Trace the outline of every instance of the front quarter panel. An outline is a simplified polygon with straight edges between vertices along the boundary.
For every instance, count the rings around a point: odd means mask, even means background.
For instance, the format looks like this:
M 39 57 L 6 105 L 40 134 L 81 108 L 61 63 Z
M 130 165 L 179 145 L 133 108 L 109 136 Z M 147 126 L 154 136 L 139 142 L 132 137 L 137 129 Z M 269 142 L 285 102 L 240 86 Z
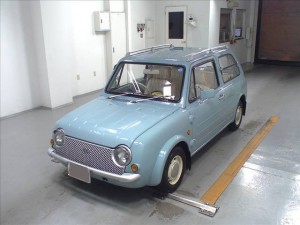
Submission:
M 180 109 L 167 118 L 166 118 L 136 139 L 131 147 L 133 155 L 132 162 L 130 163 L 135 163 L 139 165 L 139 173 L 142 175 L 141 178 L 146 185 L 151 186 L 155 186 L 160 183 L 164 168 L 165 163 L 169 154 L 174 147 L 181 142 L 185 142 L 188 146 L 190 141 L 190 137 L 187 133 L 191 128 L 188 118 L 188 111 Z

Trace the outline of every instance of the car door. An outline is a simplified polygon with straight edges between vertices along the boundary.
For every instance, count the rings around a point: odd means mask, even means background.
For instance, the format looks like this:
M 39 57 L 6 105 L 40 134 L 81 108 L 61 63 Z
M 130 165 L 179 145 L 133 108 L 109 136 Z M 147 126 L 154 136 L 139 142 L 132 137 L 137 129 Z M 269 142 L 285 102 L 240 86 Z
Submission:
M 224 119 L 225 115 L 224 110 L 226 104 L 224 90 L 221 88 L 217 72 L 216 71 L 216 65 L 215 60 L 212 58 L 205 61 L 206 62 L 197 63 L 193 66 L 190 72 L 190 80 L 188 101 L 189 101 L 188 107 L 189 112 L 190 122 L 192 125 L 192 134 L 191 151 L 194 152 L 200 148 L 215 136 L 224 126 Z
M 239 95 L 240 91 L 238 91 L 242 89 L 242 83 L 239 78 L 240 72 L 240 70 L 237 64 L 237 62 L 231 54 L 227 54 L 220 56 L 217 63 L 219 63 L 221 78 L 223 84 L 222 87 L 226 103 L 225 107 L 226 107 L 224 112 L 226 112 L 225 119 L 228 125 L 228 123 L 232 122 L 233 118 L 234 118 L 236 109 L 239 99 Z

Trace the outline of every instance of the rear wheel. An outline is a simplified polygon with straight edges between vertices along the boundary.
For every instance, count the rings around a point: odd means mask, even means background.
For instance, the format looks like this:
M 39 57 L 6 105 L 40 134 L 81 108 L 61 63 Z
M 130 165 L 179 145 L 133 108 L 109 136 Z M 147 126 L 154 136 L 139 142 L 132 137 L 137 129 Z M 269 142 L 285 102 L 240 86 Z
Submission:
M 242 121 L 243 111 L 243 105 L 241 101 L 240 100 L 236 109 L 234 121 L 228 126 L 229 130 L 234 131 L 238 129 L 239 128 Z
M 176 146 L 171 152 L 169 155 L 165 165 L 161 182 L 159 186 L 158 187 L 160 191 L 167 193 L 171 193 L 175 191 L 177 189 L 181 182 L 183 178 L 186 167 L 186 158 L 184 150 L 179 146 Z

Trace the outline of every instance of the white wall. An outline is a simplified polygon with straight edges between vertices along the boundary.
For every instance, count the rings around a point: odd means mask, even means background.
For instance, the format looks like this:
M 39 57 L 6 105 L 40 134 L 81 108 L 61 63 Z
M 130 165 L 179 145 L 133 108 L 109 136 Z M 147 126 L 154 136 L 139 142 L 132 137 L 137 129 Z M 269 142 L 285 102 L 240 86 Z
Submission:
M 213 47 L 219 44 L 219 36 L 220 18 L 220 5 L 218 5 L 217 1 L 213 0 L 210 1 L 209 17 L 209 21 L 211 25 L 209 26 L 208 33 L 208 46 L 206 47 Z M 224 0 L 223 6 L 225 7 L 227 3 Z
M 45 50 L 49 83 L 50 88 L 51 108 L 54 108 L 66 104 L 71 103 L 72 101 L 71 77 L 74 72 L 74 56 L 72 42 L 72 28 L 70 8 L 71 4 L 66 1 L 61 2 L 59 1 L 40 1 L 41 7 L 42 21 L 44 36 Z
M 72 64 L 74 71 L 71 75 L 72 91 L 72 96 L 76 96 L 103 88 L 106 82 L 107 73 L 106 68 L 106 45 L 105 40 L 106 36 L 105 32 L 96 34 L 94 30 L 94 26 L 93 11 L 103 11 L 104 6 L 102 1 L 76 1 L 71 3 L 71 17 L 72 37 L 70 40 L 73 46 L 74 61 Z M 80 75 L 80 80 L 77 80 L 77 75 Z M 94 76 L 94 72 L 96 72 L 96 76 Z
M 6 116 L 41 106 L 53 108 L 66 104 L 71 103 L 74 96 L 100 89 L 105 86 L 107 74 L 106 67 L 107 62 L 106 57 L 106 33 L 94 33 L 93 16 L 93 11 L 104 11 L 106 2 L 101 0 L 93 1 L 23 1 L 1 1 L 1 94 L 0 98 L 1 106 L 0 117 Z M 108 7 L 118 11 L 124 8 L 127 12 L 127 33 L 128 37 L 127 48 L 130 51 L 146 48 L 145 32 L 142 39 L 136 29 L 137 23 L 144 23 L 148 18 L 155 22 L 155 44 L 165 44 L 165 6 L 187 6 L 187 16 L 192 15 L 197 22 L 197 28 L 187 27 L 187 46 L 194 47 L 210 47 L 218 45 L 220 8 L 227 7 L 227 2 L 222 0 L 180 1 L 157 1 L 127 0 L 121 8 L 119 7 L 124 0 L 112 2 Z M 253 60 L 255 37 L 253 41 L 238 40 L 236 44 L 230 46 L 236 53 L 241 63 Z M 257 7 L 257 1 L 239 1 L 241 8 L 246 9 L 246 25 L 252 28 L 252 35 L 255 35 L 255 27 Z M 77 81 L 77 75 L 81 77 Z
M 166 6 L 187 6 L 187 16 L 192 15 L 197 22 L 197 27 L 195 28 L 187 25 L 187 47 L 200 47 L 207 48 L 220 45 L 219 40 L 220 9 L 221 8 L 227 8 L 227 1 L 223 0 L 214 0 L 192 1 L 176 1 L 166 0 L 164 1 L 155 1 L 156 5 L 156 14 L 155 18 L 156 24 L 156 44 L 165 44 L 166 33 L 165 28 L 165 10 Z M 252 52 L 254 51 L 252 40 L 248 41 L 244 39 L 236 41 L 236 44 L 231 45 L 228 43 L 224 43 L 228 46 L 235 52 L 238 58 L 241 63 L 253 61 L 253 56 Z M 253 6 L 255 1 L 239 1 L 239 9 L 246 9 L 246 26 L 253 28 L 255 23 L 253 15 L 255 15 L 254 11 L 255 7 Z M 253 31 L 255 31 L 255 26 Z
M 146 47 L 145 32 L 144 30 L 143 35 L 142 39 L 140 36 L 140 33 L 137 32 L 137 24 L 140 23 L 145 23 L 145 20 L 150 19 L 155 21 L 157 20 L 155 11 L 156 9 L 155 5 L 156 7 L 155 1 L 145 1 L 129 0 L 126 5 L 127 11 L 127 18 L 128 24 L 127 28 L 128 42 L 128 51 L 133 51 L 145 48 Z
M 174 1 L 168 0 L 166 1 L 156 1 L 156 9 L 155 7 L 156 14 L 155 18 L 156 26 L 156 44 L 164 44 L 166 39 L 165 16 L 165 10 L 166 6 L 187 6 L 187 18 L 191 14 L 197 22 L 197 28 L 190 27 L 192 26 L 187 26 L 187 47 L 207 47 L 208 45 L 209 16 L 209 12 L 210 2 L 209 0 L 195 1 Z
M 209 18 L 210 16 L 209 38 L 209 43 L 208 47 L 211 47 L 220 45 L 219 43 L 219 38 L 220 16 L 220 8 L 227 8 L 227 1 L 215 0 L 210 0 L 210 13 Z M 251 61 L 251 59 L 249 59 L 249 55 L 251 55 L 252 48 L 251 47 L 246 39 L 239 39 L 241 40 L 237 40 L 235 44 L 223 43 L 221 45 L 226 45 L 233 50 L 240 62 L 241 63 L 243 63 Z M 255 1 L 236 1 L 240 3 L 238 9 L 246 9 L 246 17 L 245 19 L 246 23 L 246 27 L 248 26 L 252 27 L 253 25 L 253 17 L 251 21 L 249 16 L 254 14 L 253 9 L 254 11 L 253 6 L 250 5 Z
M 124 1 L 125 0 L 109 0 L 109 11 L 112 12 L 125 12 Z
M 1 1 L 1 94 L 0 98 L 1 106 L 1 112 L 0 117 L 4 117 L 10 115 L 40 106 L 44 106 L 52 108 L 58 107 L 72 102 L 74 96 L 98 90 L 104 87 L 106 82 L 106 51 L 105 34 L 95 34 L 93 20 L 93 11 L 103 11 L 103 1 L 5 1 Z M 80 80 L 75 79 L 77 75 L 80 75 Z
M 33 108 L 41 105 L 41 101 L 39 93 L 39 81 L 36 62 L 37 56 L 35 50 L 35 43 L 33 33 L 31 4 L 36 4 L 35 2 L 17 1 L 1 1 L 1 81 L 1 111 L 0 116 L 2 117 Z
M 95 33 L 94 28 L 94 20 L 93 15 L 94 11 L 103 11 L 104 7 L 104 1 L 41 1 L 42 18 L 46 53 L 48 74 L 50 87 L 51 103 L 51 109 L 72 102 L 72 97 L 101 89 L 105 86 L 107 74 L 106 67 L 106 52 L 105 33 Z M 79 76 L 79 81 L 76 77 Z
M 46 58 L 45 51 L 45 46 L 43 30 L 41 11 L 41 6 L 39 1 L 32 1 L 28 2 L 30 8 L 29 9 L 31 13 L 32 17 L 32 32 L 33 38 L 36 55 L 36 60 L 35 64 L 36 66 L 36 71 L 38 75 L 39 87 L 39 96 L 41 100 L 41 105 L 46 107 L 50 107 L 51 109 L 51 101 L 50 92 L 49 79 L 48 75 Z

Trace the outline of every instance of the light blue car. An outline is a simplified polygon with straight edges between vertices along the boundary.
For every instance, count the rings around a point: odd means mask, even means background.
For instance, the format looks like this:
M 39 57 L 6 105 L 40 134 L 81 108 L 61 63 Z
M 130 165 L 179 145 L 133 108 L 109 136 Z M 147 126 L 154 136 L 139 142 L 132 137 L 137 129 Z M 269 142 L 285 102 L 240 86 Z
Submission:
M 56 123 L 48 153 L 54 161 L 62 163 L 67 166 L 69 176 L 90 183 L 91 177 L 120 186 L 131 188 L 137 188 L 145 186 L 156 186 L 163 192 L 174 192 L 180 184 L 186 169 L 191 169 L 191 157 L 226 127 L 232 130 L 238 129 L 246 110 L 247 86 L 243 71 L 232 51 L 223 46 L 210 49 L 186 48 L 164 45 L 129 53 L 115 66 L 115 68 L 102 96 L 67 114 Z

